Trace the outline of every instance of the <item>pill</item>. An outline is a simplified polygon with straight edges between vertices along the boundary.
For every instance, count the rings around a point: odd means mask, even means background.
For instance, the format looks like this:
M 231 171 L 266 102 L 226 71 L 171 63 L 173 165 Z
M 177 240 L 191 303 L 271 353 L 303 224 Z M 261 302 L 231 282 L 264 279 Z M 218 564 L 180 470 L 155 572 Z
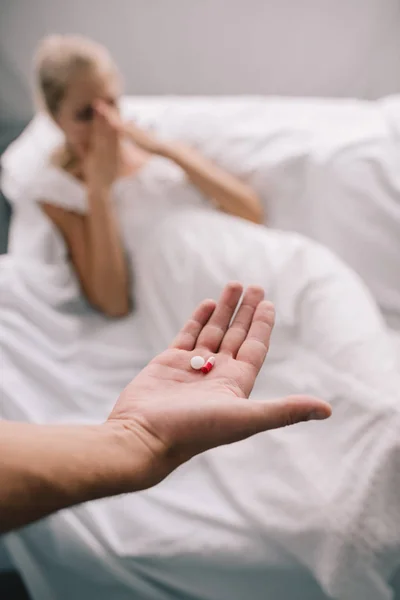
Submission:
M 204 365 L 204 366 L 201 367 L 201 371 L 204 373 L 209 373 L 213 367 L 215 363 L 215 357 L 211 356 L 213 357 L 210 357 Z
M 191 359 L 190 363 L 192 368 L 195 370 L 200 370 L 205 364 L 205 360 L 203 357 L 199 356 L 193 356 Z

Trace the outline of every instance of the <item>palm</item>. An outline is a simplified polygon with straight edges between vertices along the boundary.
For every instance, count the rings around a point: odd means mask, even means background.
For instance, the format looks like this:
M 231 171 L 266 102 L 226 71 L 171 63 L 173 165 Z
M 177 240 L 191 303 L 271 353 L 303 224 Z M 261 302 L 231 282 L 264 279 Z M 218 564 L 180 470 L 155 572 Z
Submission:
M 110 419 L 126 421 L 138 433 L 150 454 L 155 479 L 161 478 L 175 466 L 196 454 L 212 447 L 242 439 L 257 432 L 308 418 L 311 410 L 321 410 L 325 416 L 329 416 L 329 409 L 325 404 L 310 398 L 285 399 L 272 405 L 247 400 L 266 355 L 274 319 L 273 306 L 267 302 L 262 302 L 263 292 L 259 287 L 250 287 L 245 294 L 241 305 L 232 323 L 231 320 L 243 289 L 238 283 L 227 286 L 217 306 L 211 300 L 202 303 L 178 335 L 170 348 L 155 358 L 127 387 L 121 395 L 111 415 Z M 195 355 L 201 355 L 206 359 L 212 354 L 216 359 L 215 366 L 207 375 L 190 367 L 190 359 Z
M 205 376 L 201 371 L 189 370 L 188 366 L 192 357 L 196 354 L 201 354 L 206 360 L 211 351 L 203 347 L 197 347 L 195 352 L 177 349 L 169 349 L 162 353 L 147 366 L 135 380 L 135 389 L 144 393 L 157 389 L 164 392 L 169 389 L 175 389 L 178 382 L 180 386 L 180 394 L 194 393 L 198 388 L 201 381 L 201 390 L 203 395 L 211 392 L 244 398 L 248 395 L 253 385 L 255 377 L 253 367 L 226 354 L 217 355 L 217 368 Z

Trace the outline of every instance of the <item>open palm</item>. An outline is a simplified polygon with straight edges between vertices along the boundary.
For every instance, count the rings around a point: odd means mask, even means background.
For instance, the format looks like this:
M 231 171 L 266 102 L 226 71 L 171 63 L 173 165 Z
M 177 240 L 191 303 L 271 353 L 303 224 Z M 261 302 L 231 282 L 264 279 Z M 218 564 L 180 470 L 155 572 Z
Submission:
M 258 432 L 314 418 L 326 418 L 331 414 L 328 404 L 314 398 L 299 396 L 272 402 L 260 402 L 247 400 L 265 359 L 274 322 L 274 310 L 271 303 L 263 300 L 263 290 L 255 286 L 247 288 L 233 321 L 232 319 L 244 289 L 239 283 L 233 282 L 226 286 L 218 303 L 208 300 L 201 303 L 169 348 L 153 360 L 127 387 L 121 395 L 110 417 L 111 420 L 122 420 L 139 435 L 152 457 L 154 478 L 161 479 L 180 463 L 209 448 L 243 439 Z M 216 360 L 214 368 L 207 374 L 191 369 L 190 360 L 195 354 L 207 359 L 211 354 Z

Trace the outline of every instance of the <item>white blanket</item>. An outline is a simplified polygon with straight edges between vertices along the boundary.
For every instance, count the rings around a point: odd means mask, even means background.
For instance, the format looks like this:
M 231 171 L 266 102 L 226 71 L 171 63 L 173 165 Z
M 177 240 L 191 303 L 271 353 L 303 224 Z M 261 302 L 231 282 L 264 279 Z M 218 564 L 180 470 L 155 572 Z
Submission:
M 15 563 L 23 572 L 34 600 L 128 599 L 163 600 L 181 597 L 205 600 L 241 600 L 250 593 L 252 600 L 287 599 L 387 600 L 392 597 L 388 582 L 400 562 L 399 442 L 400 420 L 400 378 L 390 338 L 372 299 L 357 277 L 323 248 L 295 234 L 275 232 L 215 213 L 191 209 L 166 218 L 135 257 L 137 311 L 122 321 L 110 321 L 88 309 L 66 257 L 62 241 L 36 205 L 28 203 L 15 212 L 13 254 L 0 260 L 0 328 L 2 369 L 0 417 L 38 422 L 103 420 L 123 385 L 157 352 L 165 346 L 197 302 L 207 296 L 216 296 L 229 278 L 262 284 L 277 307 L 277 323 L 269 359 L 253 393 L 268 398 L 302 391 L 320 395 L 332 403 L 335 415 L 326 423 L 312 423 L 262 435 L 230 447 L 224 447 L 194 459 L 154 489 L 142 493 L 91 503 L 59 514 L 8 537 L 7 545 Z
M 299 232 L 329 247 L 360 275 L 371 291 L 385 318 L 392 328 L 400 330 L 400 282 L 397 258 L 400 254 L 400 96 L 394 96 L 371 103 L 354 99 L 342 100 L 260 97 L 128 97 L 122 99 L 121 109 L 126 118 L 132 118 L 166 138 L 180 138 L 198 147 L 203 153 L 232 172 L 245 177 L 258 192 L 265 203 L 268 225 L 275 228 Z M 61 133 L 46 115 L 38 114 L 2 157 L 2 189 L 11 202 L 29 193 L 32 177 L 48 160 L 48 156 L 62 138 Z

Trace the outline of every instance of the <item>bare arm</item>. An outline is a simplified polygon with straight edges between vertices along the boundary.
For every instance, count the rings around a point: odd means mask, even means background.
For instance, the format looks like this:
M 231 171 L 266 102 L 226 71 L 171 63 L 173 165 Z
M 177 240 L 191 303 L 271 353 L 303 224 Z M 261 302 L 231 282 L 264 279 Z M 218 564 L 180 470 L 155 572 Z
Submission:
M 61 231 L 67 243 L 72 261 L 75 267 L 85 294 L 92 304 L 108 316 L 116 317 L 126 315 L 130 308 L 128 267 L 111 198 L 111 186 L 117 175 L 120 156 L 120 140 L 119 121 L 112 111 L 105 112 L 100 105 L 95 112 L 90 150 L 77 148 L 87 189 L 88 213 L 84 216 L 69 212 L 44 202 L 43 207 L 46 213 Z
M 7 531 L 43 517 L 57 510 L 93 499 L 135 490 L 134 483 L 129 487 L 125 475 L 131 469 L 140 480 L 142 454 L 136 452 L 134 436 L 128 436 L 122 427 L 117 425 L 81 426 L 45 426 L 6 422 L 0 422 L 0 529 L 0 533 Z
M 90 271 L 88 279 L 93 290 L 95 305 L 107 315 L 116 317 L 126 315 L 130 309 L 129 279 L 128 268 L 119 230 L 111 203 L 110 196 L 110 190 L 105 187 L 89 187 L 88 191 L 89 211 L 89 216 L 86 223 L 86 234 L 88 242 L 90 260 L 89 265 Z
M 306 420 L 328 418 L 331 409 L 324 402 L 308 397 L 296 397 L 264 402 L 247 399 L 266 356 L 275 313 L 269 302 L 263 302 L 263 292 L 257 287 L 249 287 L 243 297 L 243 302 L 230 326 L 231 320 L 243 290 L 240 284 L 232 283 L 226 287 L 217 305 L 212 301 L 202 302 L 168 349 L 152 361 L 122 392 L 107 422 L 102 425 L 55 426 L 0 422 L 0 533 L 25 524 L 60 509 L 93 499 L 147 488 L 155 485 L 181 464 L 195 455 L 217 446 L 238 441 L 260 432 Z M 216 361 L 212 371 L 204 377 L 190 367 L 190 359 L 194 354 L 215 355 Z
M 232 174 L 218 166 L 191 147 L 176 143 L 166 145 L 164 156 L 172 160 L 186 172 L 189 178 L 207 197 L 212 198 L 221 209 L 228 213 L 259 224 L 263 224 L 264 218 L 263 209 L 260 199 L 251 187 Z
M 195 149 L 183 144 L 175 142 L 166 143 L 158 140 L 151 134 L 140 129 L 134 123 L 128 123 L 125 128 L 125 133 L 138 145 L 148 152 L 158 154 L 172 160 L 184 170 L 193 184 L 197 186 L 207 197 L 212 198 L 221 209 L 228 213 L 260 224 L 264 222 L 263 208 L 260 199 L 251 187 L 235 176 L 229 173 L 202 155 Z
M 72 262 L 76 270 L 83 291 L 90 303 L 105 314 L 111 317 L 125 316 L 130 310 L 129 276 L 127 263 L 124 253 L 117 224 L 109 196 L 109 189 L 88 189 L 89 210 L 87 215 L 82 215 L 62 209 L 46 202 L 42 204 L 43 210 L 59 229 L 67 244 Z

